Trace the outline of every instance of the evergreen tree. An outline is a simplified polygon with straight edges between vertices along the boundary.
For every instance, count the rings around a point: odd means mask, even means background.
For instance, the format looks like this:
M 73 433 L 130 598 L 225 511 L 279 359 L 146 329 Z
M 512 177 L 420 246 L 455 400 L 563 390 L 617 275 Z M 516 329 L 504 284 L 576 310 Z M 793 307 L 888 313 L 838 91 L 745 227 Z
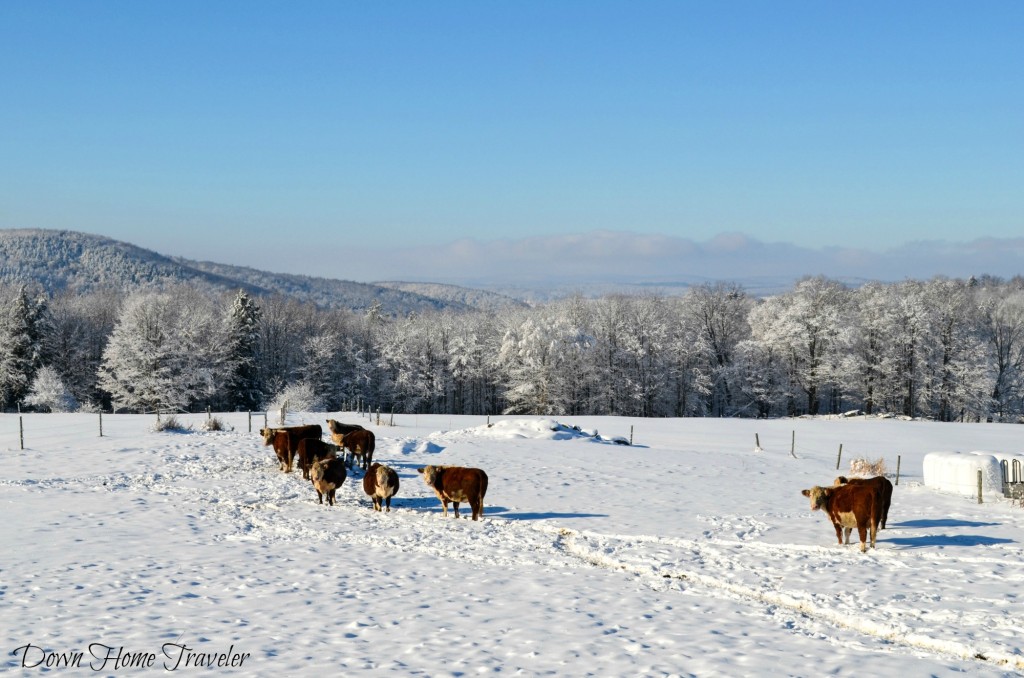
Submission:
M 0 339 L 0 407 L 16 407 L 26 396 L 37 371 L 41 367 L 43 355 L 43 337 L 45 333 L 47 306 L 46 298 L 42 296 L 30 301 L 26 286 L 21 286 L 0 322 Z
M 239 290 L 233 302 L 229 319 L 229 360 L 233 367 L 233 371 L 228 380 L 227 397 L 229 408 L 249 411 L 259 409 L 264 400 L 264 396 L 259 366 L 260 330 L 261 310 L 254 300 L 246 294 L 244 290 Z

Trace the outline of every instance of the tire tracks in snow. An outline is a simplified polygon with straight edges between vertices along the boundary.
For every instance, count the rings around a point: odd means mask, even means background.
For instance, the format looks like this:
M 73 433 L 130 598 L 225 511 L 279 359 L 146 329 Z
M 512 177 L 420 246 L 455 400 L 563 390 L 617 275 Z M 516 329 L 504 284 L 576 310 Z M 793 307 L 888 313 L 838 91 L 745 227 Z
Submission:
M 558 531 L 563 549 L 596 567 L 631 573 L 646 578 L 677 580 L 735 600 L 743 600 L 766 606 L 774 616 L 779 611 L 787 611 L 805 619 L 821 622 L 896 645 L 936 655 L 979 661 L 998 667 L 1019 671 L 1024 669 L 1024 658 L 1009 650 L 981 647 L 981 642 L 939 637 L 916 631 L 896 614 L 885 614 L 881 620 L 872 615 L 881 608 L 878 604 L 853 609 L 837 594 L 814 594 L 802 589 L 785 590 L 776 584 L 781 578 L 771 566 L 766 566 L 765 556 L 784 560 L 807 559 L 810 553 L 822 555 L 819 567 L 826 567 L 839 561 L 868 558 L 858 552 L 835 555 L 837 549 L 783 545 L 718 542 L 703 543 L 681 539 L 652 536 L 608 535 L 565 528 L 550 528 Z M 642 555 L 651 546 L 673 546 L 690 555 L 673 563 L 658 563 L 657 555 Z M 716 573 L 723 569 L 751 572 L 748 562 L 758 562 L 760 585 L 727 578 Z M 1003 615 L 986 615 L 982 613 L 972 624 L 981 631 L 990 632 L 993 625 L 1008 626 Z M 871 567 L 885 562 L 884 557 L 867 562 Z M 752 551 L 755 555 L 744 557 L 738 551 Z M 903 570 L 908 566 L 900 562 L 898 569 Z M 1022 631 L 1018 626 L 1009 630 Z

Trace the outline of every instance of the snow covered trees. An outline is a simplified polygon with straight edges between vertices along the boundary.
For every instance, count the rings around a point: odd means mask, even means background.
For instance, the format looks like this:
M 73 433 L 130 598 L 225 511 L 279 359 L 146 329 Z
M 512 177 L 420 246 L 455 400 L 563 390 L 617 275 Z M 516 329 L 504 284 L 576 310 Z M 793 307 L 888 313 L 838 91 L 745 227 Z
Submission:
M 78 409 L 78 404 L 76 400 L 66 387 L 55 369 L 49 366 L 44 366 L 39 369 L 24 401 L 25 405 L 46 411 L 57 412 L 71 412 Z
M 387 318 L 376 305 L 363 310 L 326 310 L 283 297 L 253 299 L 244 292 L 216 298 L 188 287 L 132 293 L 126 300 L 120 293 L 63 294 L 52 300 L 35 299 L 24 289 L 0 289 L 0 404 L 10 409 L 30 399 L 40 407 L 61 407 L 61 392 L 84 405 L 134 410 L 251 409 L 265 407 L 269 396 L 293 390 L 293 398 L 332 410 L 359 403 L 368 408 L 411 412 L 498 413 L 646 416 L 769 416 L 838 413 L 856 409 L 946 420 L 1024 419 L 1024 281 L 933 279 L 847 288 L 833 279 L 808 278 L 779 294 L 756 300 L 735 284 L 719 283 L 696 286 L 680 296 L 614 294 L 591 300 L 580 295 L 535 306 L 482 311 L 418 313 Z
M 136 411 L 177 411 L 219 403 L 234 369 L 230 354 L 229 326 L 213 301 L 186 288 L 175 292 L 137 292 L 126 300 L 105 350 L 99 373 L 100 386 L 110 394 L 113 408 Z
M 843 330 L 847 326 L 844 315 L 849 293 L 841 284 L 818 277 L 801 280 L 792 291 L 766 300 L 750 313 L 750 322 L 754 340 L 774 352 L 784 370 L 783 374 L 789 385 L 786 393 L 788 414 L 808 413 L 817 415 L 821 409 L 821 400 L 826 388 L 835 386 L 837 377 L 836 364 Z

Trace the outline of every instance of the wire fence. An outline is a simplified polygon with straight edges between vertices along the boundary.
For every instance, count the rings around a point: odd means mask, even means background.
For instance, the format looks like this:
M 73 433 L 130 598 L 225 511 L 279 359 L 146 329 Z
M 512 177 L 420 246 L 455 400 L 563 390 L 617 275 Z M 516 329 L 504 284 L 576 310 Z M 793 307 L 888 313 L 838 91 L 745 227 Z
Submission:
M 30 449 L 41 441 L 83 440 L 94 438 L 135 436 L 156 430 L 172 416 L 183 430 L 206 430 L 215 419 L 220 430 L 248 433 L 255 433 L 267 425 L 267 412 L 257 412 L 116 414 L 104 413 L 40 413 L 0 414 L 0 449 Z
M 166 424 L 173 418 L 175 425 L 171 430 L 196 431 L 214 430 L 257 434 L 261 428 L 280 426 L 278 411 L 217 412 L 209 411 L 196 413 L 168 412 L 139 414 L 83 413 L 0 413 L 0 451 L 33 449 L 44 442 L 71 446 L 74 442 L 107 438 L 128 438 L 159 430 L 167 430 Z M 373 420 L 373 413 L 339 412 L 288 412 L 286 425 L 313 424 L 325 425 L 327 417 L 366 418 Z M 382 421 L 378 412 L 376 420 L 378 424 L 389 424 L 386 418 Z

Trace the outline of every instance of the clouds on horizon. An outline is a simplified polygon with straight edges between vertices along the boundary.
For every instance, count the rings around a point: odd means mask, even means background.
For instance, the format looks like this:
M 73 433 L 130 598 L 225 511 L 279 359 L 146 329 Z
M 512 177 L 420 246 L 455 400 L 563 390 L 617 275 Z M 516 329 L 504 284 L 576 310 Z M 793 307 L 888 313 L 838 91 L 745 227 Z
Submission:
M 471 238 L 428 247 L 375 249 L 348 266 L 344 277 L 359 280 L 417 280 L 470 285 L 519 283 L 534 284 L 692 282 L 702 280 L 745 280 L 756 279 L 795 280 L 808 275 L 888 281 L 931 278 L 937 275 L 959 278 L 986 274 L 1006 278 L 1024 274 L 1024 238 L 979 238 L 966 242 L 917 241 L 878 251 L 849 247 L 810 248 L 790 243 L 768 243 L 738 232 L 724 233 L 704 242 L 673 236 L 602 230 L 584 233 L 483 241 Z

